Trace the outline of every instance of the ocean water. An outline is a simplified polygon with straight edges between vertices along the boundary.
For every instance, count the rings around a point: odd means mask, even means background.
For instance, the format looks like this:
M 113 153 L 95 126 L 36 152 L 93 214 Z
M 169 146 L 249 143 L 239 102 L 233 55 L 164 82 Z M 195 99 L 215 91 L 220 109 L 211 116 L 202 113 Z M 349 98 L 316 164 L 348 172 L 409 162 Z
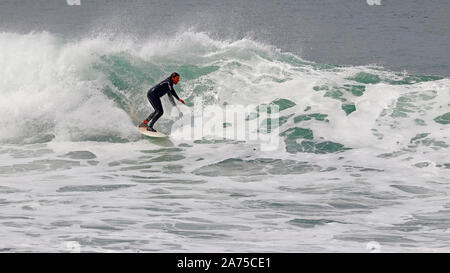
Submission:
M 361 1 L 337 2 L 326 1 L 282 2 L 245 1 L 231 5 L 204 1 L 163 3 L 142 1 L 82 1 L 80 6 L 69 6 L 65 1 L 2 1 L 0 7 L 0 252 L 408 252 L 449 251 L 450 202 L 448 197 L 450 168 L 450 85 L 447 48 L 450 32 L 443 12 L 450 7 L 445 1 L 431 1 L 426 6 L 418 1 L 382 1 L 380 6 Z M 277 129 L 263 133 L 279 140 L 276 150 L 264 150 L 264 143 L 246 140 L 220 139 L 208 136 L 198 139 L 177 139 L 174 124 L 185 128 L 193 115 L 191 108 L 199 98 L 206 105 L 278 105 Z M 152 110 L 145 96 L 147 89 L 174 71 L 181 73 L 181 81 L 175 88 L 188 106 L 180 106 L 184 118 L 172 115 L 169 101 L 163 100 L 166 113 L 155 127 L 173 136 L 168 139 L 152 140 L 139 135 L 129 113 L 130 105 L 141 119 Z M 367 37 L 358 36 L 354 20 L 360 20 Z M 349 26 L 349 32 L 333 32 L 332 22 L 336 27 Z M 386 20 L 360 18 L 372 12 Z M 235 128 L 237 123 L 230 120 L 224 127 Z M 223 15 L 213 10 L 223 7 Z M 406 26 L 399 34 L 397 26 Z

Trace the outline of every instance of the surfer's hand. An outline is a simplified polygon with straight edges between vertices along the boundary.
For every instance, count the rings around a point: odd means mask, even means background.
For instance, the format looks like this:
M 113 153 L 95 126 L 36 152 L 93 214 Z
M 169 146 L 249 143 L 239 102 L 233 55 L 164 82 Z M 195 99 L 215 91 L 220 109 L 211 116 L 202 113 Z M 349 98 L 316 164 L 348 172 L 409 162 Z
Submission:
M 179 100 L 180 102 L 184 104 L 185 104 L 184 100 L 180 99 Z

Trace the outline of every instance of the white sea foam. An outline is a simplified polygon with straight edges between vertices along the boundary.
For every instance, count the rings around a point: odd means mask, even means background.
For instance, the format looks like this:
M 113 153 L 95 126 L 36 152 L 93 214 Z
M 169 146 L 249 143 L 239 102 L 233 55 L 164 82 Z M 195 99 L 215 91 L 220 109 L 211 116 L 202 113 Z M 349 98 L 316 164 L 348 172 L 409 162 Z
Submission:
M 392 72 L 375 66 L 339 67 L 313 63 L 250 39 L 218 42 L 204 33 L 186 32 L 171 38 L 139 42 L 129 38 L 91 37 L 72 41 L 44 32 L 23 35 L 8 33 L 0 33 L 0 186 L 3 221 L 0 236 L 0 248 L 12 251 L 259 251 L 372 251 L 378 242 L 380 251 L 427 251 L 435 249 L 448 250 L 447 217 L 448 175 L 450 171 L 449 126 L 443 116 L 450 111 L 450 80 Z M 191 140 L 171 138 L 163 141 L 151 141 L 141 138 L 128 114 L 129 106 L 133 105 L 141 119 L 151 110 L 145 96 L 146 90 L 175 70 L 181 73 L 181 83 L 174 88 L 190 106 L 196 98 L 201 98 L 206 106 L 275 104 L 280 106 L 280 147 L 274 151 L 265 151 L 252 141 L 227 141 L 210 138 Z M 164 100 L 165 116 L 157 124 L 158 129 L 168 133 L 178 118 L 169 115 L 169 103 Z M 181 106 L 185 119 L 192 109 Z M 229 129 L 238 125 L 230 121 Z

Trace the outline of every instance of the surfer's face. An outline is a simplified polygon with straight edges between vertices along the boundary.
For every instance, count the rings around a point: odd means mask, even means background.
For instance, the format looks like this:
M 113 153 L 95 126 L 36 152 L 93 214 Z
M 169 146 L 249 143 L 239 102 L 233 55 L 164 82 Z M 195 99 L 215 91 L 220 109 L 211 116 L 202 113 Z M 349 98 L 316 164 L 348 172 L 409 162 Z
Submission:
M 173 78 L 172 79 L 173 84 L 177 84 L 179 80 L 180 76 L 177 76 Z

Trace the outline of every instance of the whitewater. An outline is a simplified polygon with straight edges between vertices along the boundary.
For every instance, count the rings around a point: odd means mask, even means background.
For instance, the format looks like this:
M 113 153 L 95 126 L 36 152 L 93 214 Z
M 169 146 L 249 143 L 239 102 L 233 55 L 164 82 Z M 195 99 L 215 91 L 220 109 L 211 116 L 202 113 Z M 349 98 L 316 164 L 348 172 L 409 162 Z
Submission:
M 204 32 L 184 31 L 165 38 L 134 39 L 125 35 L 96 35 L 73 39 L 44 31 L 24 34 L 0 32 L 0 252 L 334 252 L 367 252 L 375 250 L 386 252 L 450 251 L 448 230 L 450 210 L 448 177 L 450 173 L 450 79 L 442 76 L 414 74 L 389 70 L 377 65 L 351 66 L 322 64 L 305 60 L 295 54 L 249 38 L 231 40 L 214 38 Z M 175 71 L 181 75 L 180 83 L 174 88 L 187 105 L 179 107 L 187 118 L 196 100 L 201 99 L 205 105 L 276 105 L 280 109 L 277 130 L 265 133 L 280 138 L 276 150 L 266 151 L 257 142 L 218 138 L 150 140 L 140 135 L 128 112 L 131 105 L 141 119 L 149 114 L 151 107 L 145 96 L 148 89 Z M 168 100 L 163 99 L 165 114 L 154 128 L 169 134 L 179 120 Z M 232 128 L 237 125 L 231 121 L 225 127 Z

